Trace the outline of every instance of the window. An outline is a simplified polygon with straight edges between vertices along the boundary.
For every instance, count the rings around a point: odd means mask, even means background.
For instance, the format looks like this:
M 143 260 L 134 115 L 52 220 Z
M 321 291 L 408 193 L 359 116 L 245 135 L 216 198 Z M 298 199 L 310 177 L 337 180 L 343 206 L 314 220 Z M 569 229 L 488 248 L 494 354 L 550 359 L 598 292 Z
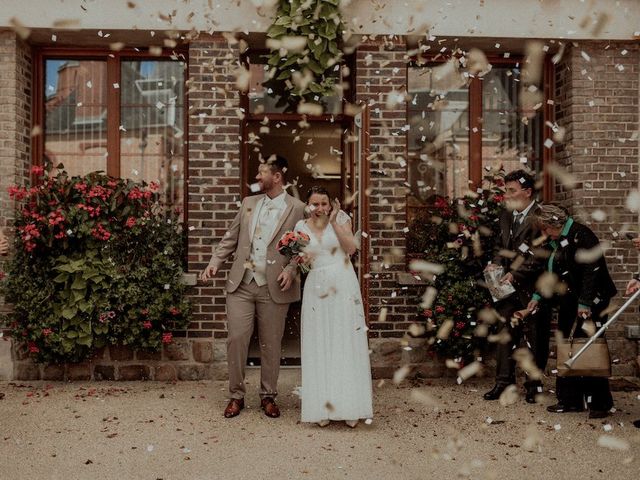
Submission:
M 70 175 L 83 175 L 99 169 L 113 176 L 159 183 L 167 206 L 182 209 L 184 202 L 184 181 L 186 162 L 186 151 L 184 146 L 185 128 L 184 83 L 186 64 L 183 57 L 145 57 L 133 52 L 89 52 L 53 52 L 43 51 L 39 60 L 43 73 L 35 115 L 37 125 L 42 125 L 43 133 L 34 149 L 36 162 L 45 157 L 55 164 L 62 163 Z
M 461 196 L 471 185 L 481 183 L 483 171 L 502 166 L 507 171 L 527 167 L 538 172 L 542 170 L 543 107 L 525 112 L 520 109 L 520 70 L 518 62 L 495 62 L 490 71 L 481 77 L 468 78 L 453 60 L 442 63 L 428 63 L 424 66 L 410 66 L 408 73 L 408 92 L 411 97 L 408 103 L 408 116 L 410 127 L 408 135 L 408 174 L 411 193 L 410 205 L 427 204 L 435 194 L 453 197 Z

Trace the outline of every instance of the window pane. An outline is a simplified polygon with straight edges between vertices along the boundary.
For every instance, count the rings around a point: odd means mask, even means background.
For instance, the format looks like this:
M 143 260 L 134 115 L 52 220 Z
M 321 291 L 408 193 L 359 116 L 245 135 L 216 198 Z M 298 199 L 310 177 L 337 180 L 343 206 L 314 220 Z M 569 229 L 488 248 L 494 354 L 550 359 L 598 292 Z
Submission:
M 521 168 L 525 165 L 534 170 L 541 170 L 542 106 L 536 112 L 523 112 L 520 108 L 519 102 L 520 82 L 520 70 L 514 66 L 502 67 L 494 65 L 492 70 L 483 78 L 483 122 L 482 149 L 483 167 L 498 167 L 502 165 L 507 172 Z M 526 113 L 532 114 L 534 118 L 527 118 Z
M 420 202 L 424 202 L 435 194 L 453 197 L 461 196 L 468 188 L 469 172 L 469 128 L 468 124 L 469 94 L 466 78 L 449 64 L 433 64 L 426 67 L 410 67 L 408 74 L 408 92 L 412 99 L 408 103 L 408 112 L 410 128 L 408 136 L 409 180 L 412 196 Z
M 136 61 L 121 62 L 121 126 L 120 130 L 121 146 L 121 177 L 136 180 L 154 181 L 159 183 L 164 196 L 163 200 L 169 206 L 183 206 L 184 172 L 184 63 L 170 60 Z
M 63 163 L 67 171 L 73 175 L 81 175 L 98 170 L 106 171 L 107 160 L 106 156 L 107 150 L 107 93 L 106 62 L 100 61 L 68 60 L 52 60 L 45 60 L 45 106 L 44 153 L 54 164 Z

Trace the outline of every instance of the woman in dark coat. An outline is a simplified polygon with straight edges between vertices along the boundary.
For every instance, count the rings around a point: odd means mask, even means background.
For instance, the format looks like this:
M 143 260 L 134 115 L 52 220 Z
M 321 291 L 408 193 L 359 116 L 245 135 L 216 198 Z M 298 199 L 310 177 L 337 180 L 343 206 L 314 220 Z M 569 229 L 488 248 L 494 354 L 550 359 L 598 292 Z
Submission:
M 599 240 L 589 228 L 570 217 L 565 210 L 555 205 L 542 205 L 538 214 L 538 220 L 541 232 L 549 238 L 550 254 L 546 264 L 546 270 L 555 274 L 566 289 L 561 295 L 557 293 L 551 298 L 542 298 L 539 293 L 535 293 L 528 307 L 532 311 L 538 308 L 538 302 L 549 302 L 558 309 L 558 328 L 565 338 L 569 337 L 573 324 L 577 321 L 575 337 L 587 336 L 581 327 L 585 319 L 593 319 L 597 328 L 606 321 L 606 315 L 602 315 L 609 305 L 611 299 L 617 291 L 608 271 L 604 255 L 598 254 Z M 606 417 L 613 404 L 608 377 L 558 377 L 556 384 L 557 404 L 548 407 L 547 411 L 559 413 L 584 411 L 585 405 L 589 408 L 589 418 L 601 418 Z

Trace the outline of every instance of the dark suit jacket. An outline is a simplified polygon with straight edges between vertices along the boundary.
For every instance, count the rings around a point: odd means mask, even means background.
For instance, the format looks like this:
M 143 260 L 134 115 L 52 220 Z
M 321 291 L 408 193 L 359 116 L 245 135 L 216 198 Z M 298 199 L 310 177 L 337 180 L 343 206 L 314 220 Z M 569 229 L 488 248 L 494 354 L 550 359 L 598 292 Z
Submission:
M 496 242 L 493 263 L 503 266 L 505 273 L 511 271 L 514 278 L 513 285 L 516 290 L 516 294 L 522 304 L 526 306 L 535 290 L 535 284 L 544 267 L 544 261 L 533 253 L 533 241 L 541 235 L 535 221 L 535 215 L 540 208 L 536 202 L 525 217 L 521 224 L 512 229 L 514 216 L 512 212 L 505 209 L 499 216 L 500 235 Z M 515 256 L 511 258 L 500 254 L 500 250 L 513 252 Z
M 606 305 L 617 292 L 615 285 L 609 273 L 604 256 L 600 256 L 597 260 L 589 263 L 580 262 L 576 261 L 576 253 L 580 250 L 590 250 L 599 245 L 599 241 L 595 234 L 586 226 L 574 221 L 566 236 L 562 236 L 557 240 L 558 248 L 553 261 L 553 270 L 567 286 L 567 295 L 577 299 L 577 303 L 585 305 L 599 310 L 598 306 Z

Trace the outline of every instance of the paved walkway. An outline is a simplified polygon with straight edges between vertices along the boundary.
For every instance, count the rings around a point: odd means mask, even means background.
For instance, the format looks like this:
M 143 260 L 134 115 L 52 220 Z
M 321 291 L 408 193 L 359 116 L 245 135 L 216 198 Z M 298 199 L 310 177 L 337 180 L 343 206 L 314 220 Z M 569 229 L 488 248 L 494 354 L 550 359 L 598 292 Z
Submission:
M 549 414 L 542 405 L 528 405 L 522 400 L 508 406 L 481 400 L 481 393 L 491 386 L 486 380 L 474 380 L 459 386 L 450 378 L 398 387 L 387 381 L 375 386 L 373 423 L 352 429 L 338 423 L 325 428 L 299 423 L 299 400 L 294 390 L 299 381 L 298 369 L 282 371 L 280 403 L 284 413 L 280 419 L 268 419 L 257 407 L 257 371 L 250 371 L 248 406 L 238 418 L 227 420 L 221 416 L 227 399 L 224 382 L 140 383 L 0 383 L 4 397 L 0 402 L 0 479 L 257 479 L 495 479 L 639 479 L 640 465 L 640 430 L 632 426 L 630 421 L 640 417 L 640 392 L 614 392 L 617 411 L 606 420 L 588 421 L 585 414 Z

